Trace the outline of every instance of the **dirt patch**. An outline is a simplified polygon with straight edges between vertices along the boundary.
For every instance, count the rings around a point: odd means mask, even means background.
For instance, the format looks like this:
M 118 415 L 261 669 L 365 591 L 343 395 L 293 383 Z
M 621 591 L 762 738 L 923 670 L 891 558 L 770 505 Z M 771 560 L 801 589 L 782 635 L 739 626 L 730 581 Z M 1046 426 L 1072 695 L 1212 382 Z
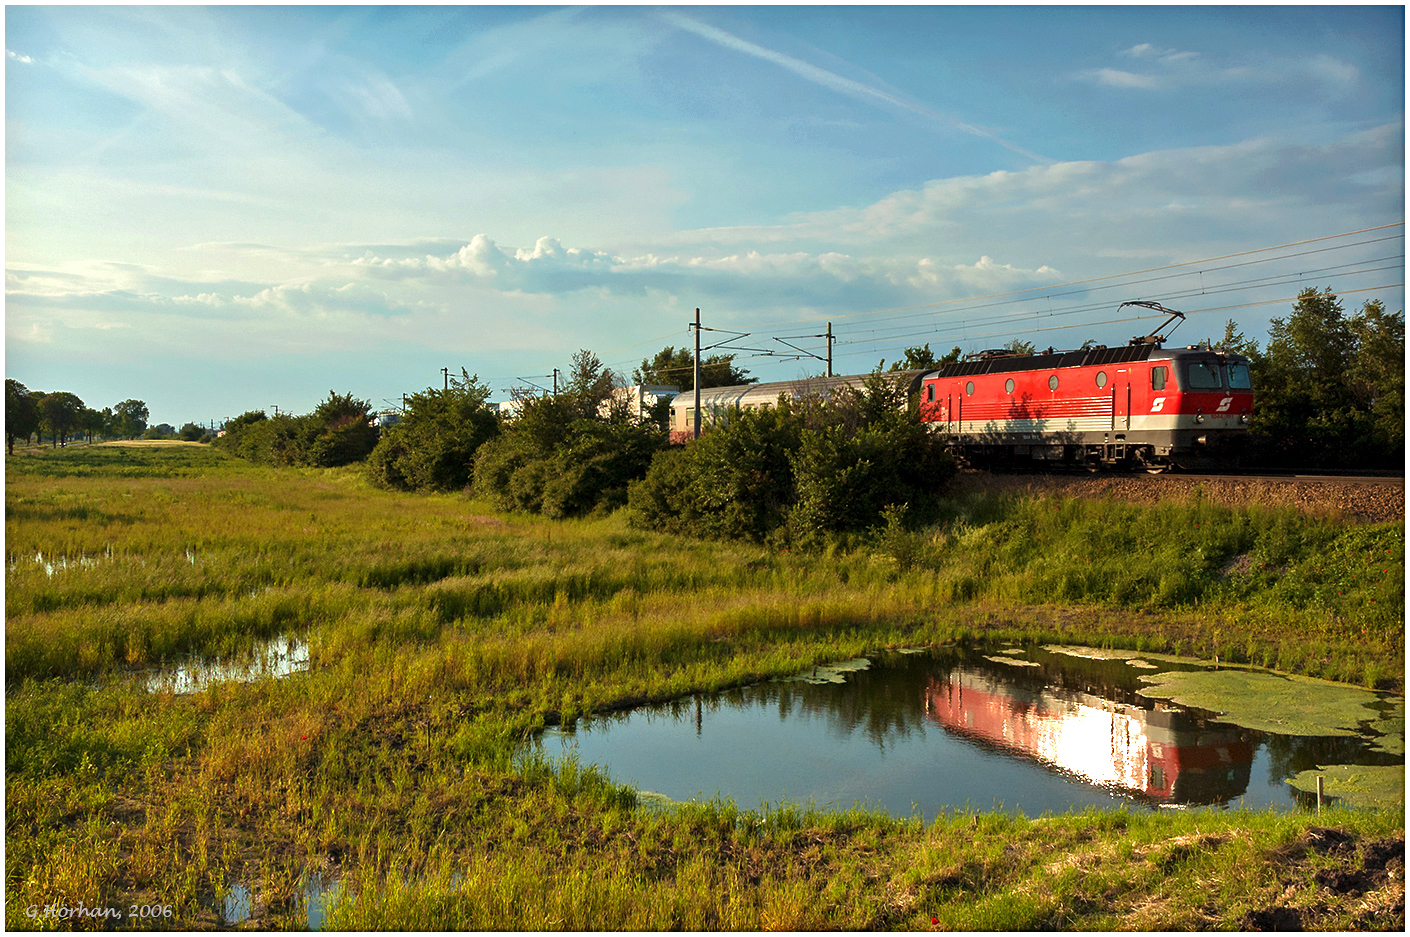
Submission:
M 1007 475 L 965 471 L 955 478 L 952 487 L 958 494 L 985 491 L 1104 500 L 1109 499 L 1150 506 L 1164 501 L 1201 499 L 1233 507 L 1290 505 L 1309 515 L 1337 516 L 1363 523 L 1393 522 L 1405 518 L 1403 479 L 1372 480 L 1285 478 L 1242 478 L 1169 475 L 1165 476 L 1133 475 L 1075 476 L 1061 475 Z

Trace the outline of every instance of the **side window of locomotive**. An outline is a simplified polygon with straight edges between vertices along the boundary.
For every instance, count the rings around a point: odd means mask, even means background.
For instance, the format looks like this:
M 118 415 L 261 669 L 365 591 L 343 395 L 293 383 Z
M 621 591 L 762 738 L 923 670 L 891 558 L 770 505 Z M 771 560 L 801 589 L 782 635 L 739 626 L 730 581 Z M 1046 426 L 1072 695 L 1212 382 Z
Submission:
M 1239 390 L 1251 390 L 1251 377 L 1248 365 L 1240 363 L 1230 363 L 1227 367 L 1229 388 Z
M 971 381 L 966 383 L 965 390 L 966 396 L 973 395 L 975 388 L 975 384 Z
M 1168 377 L 1168 368 L 1163 366 L 1152 367 L 1151 374 L 1151 385 L 1153 390 L 1165 390 Z
M 1219 366 L 1213 362 L 1193 362 L 1188 365 L 1187 375 L 1188 379 L 1188 388 L 1193 389 L 1218 389 L 1222 386 Z
M 1095 380 L 1098 388 L 1103 388 L 1107 384 L 1108 378 L 1106 373 L 1103 371 L 1097 373 Z
M 926 398 L 927 402 L 933 402 L 935 398 L 935 386 L 932 384 L 926 386 Z
M 1006 381 L 1005 388 L 1005 392 L 1012 394 L 1015 388 L 1015 384 L 1014 380 L 1010 378 Z
M 1048 384 L 1049 388 L 1054 391 L 1058 388 L 1059 380 L 1057 375 L 1052 375 L 1049 379 Z

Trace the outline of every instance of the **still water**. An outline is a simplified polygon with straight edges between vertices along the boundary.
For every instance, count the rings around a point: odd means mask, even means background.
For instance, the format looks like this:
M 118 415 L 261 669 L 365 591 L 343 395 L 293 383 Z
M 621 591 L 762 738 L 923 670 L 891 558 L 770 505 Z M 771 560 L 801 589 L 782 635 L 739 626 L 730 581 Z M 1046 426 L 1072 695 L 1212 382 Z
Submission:
M 1141 675 L 1201 666 L 1168 661 L 1087 659 L 1068 652 L 1033 646 L 887 653 L 795 678 L 581 721 L 574 730 L 545 732 L 537 744 L 545 754 L 601 766 L 618 781 L 673 800 L 729 798 L 742 808 L 786 802 L 836 809 L 862 805 L 929 820 L 944 809 L 1009 810 L 1032 816 L 1088 806 L 1297 808 L 1311 802 L 1286 782 L 1298 772 L 1332 764 L 1403 764 L 1403 757 L 1372 749 L 1378 737 L 1365 725 L 1345 735 L 1278 735 L 1220 722 L 1214 714 L 1143 696 Z M 1384 714 L 1368 706 L 1364 715 L 1368 724 Z

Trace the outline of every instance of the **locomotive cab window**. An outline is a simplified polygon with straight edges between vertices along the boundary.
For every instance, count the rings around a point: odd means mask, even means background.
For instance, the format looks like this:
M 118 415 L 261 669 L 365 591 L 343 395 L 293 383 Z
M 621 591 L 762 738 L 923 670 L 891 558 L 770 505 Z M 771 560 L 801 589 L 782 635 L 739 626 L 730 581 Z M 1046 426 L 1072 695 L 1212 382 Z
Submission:
M 929 384 L 926 389 L 926 398 L 927 402 L 933 402 L 935 397 L 935 388 L 933 384 Z
M 1222 385 L 1219 365 L 1214 362 L 1191 362 L 1187 367 L 1188 388 L 1193 389 L 1219 389 Z
M 1230 363 L 1227 367 L 1228 384 L 1229 388 L 1239 390 L 1251 390 L 1251 379 L 1249 365 L 1241 363 Z
M 1153 390 L 1165 390 L 1168 377 L 1168 368 L 1164 366 L 1152 367 L 1151 374 L 1151 386 Z

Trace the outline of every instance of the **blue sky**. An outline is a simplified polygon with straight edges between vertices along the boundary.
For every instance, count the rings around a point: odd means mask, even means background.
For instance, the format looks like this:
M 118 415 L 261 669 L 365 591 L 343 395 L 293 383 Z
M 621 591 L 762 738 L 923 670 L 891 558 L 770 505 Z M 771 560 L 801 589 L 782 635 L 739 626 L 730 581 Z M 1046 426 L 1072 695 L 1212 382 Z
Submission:
M 624 373 L 664 345 L 686 345 L 695 306 L 707 327 L 751 333 L 742 345 L 783 349 L 773 338 L 818 334 L 832 321 L 838 372 L 862 372 L 916 344 L 979 350 L 1016 337 L 1062 348 L 1093 339 L 1116 344 L 1157 324 L 1115 311 L 1124 299 L 1155 299 L 1191 314 L 1178 341 L 1221 335 L 1227 318 L 1260 340 L 1301 286 L 1334 287 L 1352 310 L 1371 297 L 1403 309 L 1403 226 L 1404 214 L 1404 16 L 1402 7 L 134 7 L 6 7 L 6 374 L 38 390 L 70 390 L 98 409 L 135 396 L 148 402 L 154 422 L 205 422 L 260 408 L 307 413 L 333 388 L 382 404 L 441 381 L 441 367 L 478 373 L 502 400 L 512 384 L 546 379 L 584 347 Z M 766 381 L 818 372 L 813 359 L 742 356 L 739 362 Z M 790 339 L 820 353 L 822 341 Z

